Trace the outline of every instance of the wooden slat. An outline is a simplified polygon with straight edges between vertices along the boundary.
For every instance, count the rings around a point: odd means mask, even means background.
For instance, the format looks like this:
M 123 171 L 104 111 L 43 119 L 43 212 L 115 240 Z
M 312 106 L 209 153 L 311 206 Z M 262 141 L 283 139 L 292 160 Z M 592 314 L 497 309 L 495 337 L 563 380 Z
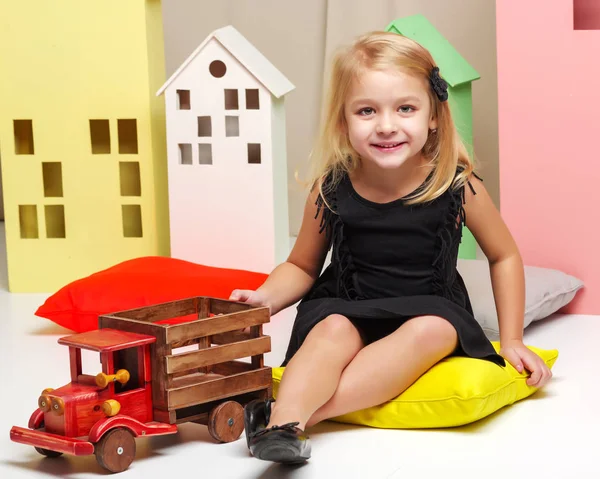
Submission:
M 194 338 L 196 339 L 191 339 L 186 341 L 171 343 L 171 345 L 172 349 L 176 349 L 200 343 L 199 342 L 199 338 Z
M 199 298 L 189 298 L 138 308 L 119 312 L 113 315 L 120 318 L 132 319 L 149 322 L 154 322 L 197 313 L 200 300 Z
M 252 365 L 255 369 L 259 369 L 264 367 L 264 356 L 265 355 L 261 354 L 251 356 L 251 361 Z M 254 337 L 261 337 L 263 334 L 263 325 L 258 325 L 250 328 L 250 335 Z
M 169 410 L 185 407 L 227 397 L 261 389 L 270 387 L 272 380 L 272 376 L 271 367 L 265 368 L 201 383 L 197 385 L 167 390 L 168 396 Z
M 170 380 L 171 379 L 168 383 L 168 387 L 173 387 L 173 380 L 177 379 L 181 377 L 186 376 L 191 372 L 189 371 L 182 371 L 184 372 L 177 373 L 170 376 Z
M 232 331 L 218 334 L 211 336 L 211 340 L 212 344 L 218 344 L 216 345 L 227 344 L 251 339 L 256 336 L 254 336 L 250 333 L 246 333 L 241 330 Z
M 249 332 L 246 332 L 242 329 L 223 333 L 211 336 L 212 344 L 227 344 L 235 342 L 242 341 L 255 338 L 262 336 L 262 331 L 263 327 L 261 323 L 260 325 L 254 326 L 251 327 Z
M 216 298 L 210 298 L 210 313 L 217 314 L 228 314 L 242 311 L 246 311 L 250 309 L 254 309 L 256 307 L 246 304 L 237 302 L 233 302 L 220 299 Z
M 164 357 L 171 354 L 172 351 L 170 345 L 166 344 L 159 344 L 151 346 L 151 354 L 153 375 L 152 388 L 154 406 L 163 409 L 167 409 L 168 399 L 166 391 L 169 386 L 169 377 L 164 370 Z
M 201 319 L 209 317 L 210 307 L 210 303 L 211 299 L 203 297 L 200 300 L 198 308 L 198 318 Z
M 249 326 L 253 326 L 261 324 L 268 323 L 270 318 L 268 308 L 264 307 L 248 311 L 243 311 L 220 316 L 216 316 L 188 323 L 172 325 L 166 328 L 167 343 L 177 343 L 195 338 L 215 335 L 221 333 L 242 329 Z
M 178 355 L 184 353 L 177 353 L 176 349 L 192 345 L 196 345 L 198 349 L 204 349 L 210 347 L 209 337 L 204 337 L 202 338 L 198 338 L 186 341 L 179 342 L 175 343 L 171 343 L 172 355 Z M 198 368 L 198 372 L 206 373 L 210 371 L 208 367 L 202 367 Z M 191 350 L 186 352 L 192 352 Z
M 257 369 L 264 367 L 264 356 L 262 354 L 258 355 L 252 356 L 251 361 L 252 366 Z
M 210 342 L 209 337 L 204 337 L 199 339 L 198 345 L 198 349 L 201 350 L 206 349 L 211 347 L 211 343 Z M 209 371 L 209 366 L 211 365 L 206 365 L 198 367 L 198 372 L 203 373 L 208 373 Z
M 210 368 L 212 373 L 221 375 L 225 376 L 229 376 L 249 371 L 255 369 L 251 363 L 240 361 L 230 361 L 214 365 Z
M 166 357 L 166 372 L 170 374 L 229 361 L 242 358 L 266 353 L 271 350 L 271 339 L 268 335 L 259 338 L 223 345 L 213 347 Z
M 196 385 L 223 377 L 223 375 L 214 373 L 203 373 L 195 372 L 193 373 L 184 375 L 177 377 L 172 378 L 170 388 L 178 388 Z
M 151 335 L 156 337 L 158 341 L 166 342 L 166 330 L 163 326 L 139 320 L 108 315 L 103 315 L 99 317 L 99 328 L 110 328 L 143 334 Z

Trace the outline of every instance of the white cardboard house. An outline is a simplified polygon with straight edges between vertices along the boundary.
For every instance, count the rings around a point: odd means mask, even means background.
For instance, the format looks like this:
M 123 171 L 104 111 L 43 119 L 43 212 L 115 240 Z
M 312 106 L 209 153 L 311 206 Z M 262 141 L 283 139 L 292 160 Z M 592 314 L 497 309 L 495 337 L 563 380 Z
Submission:
M 277 264 L 285 260 L 289 250 L 288 190 L 284 96 L 296 87 L 232 26 L 226 26 L 211 33 L 180 66 L 156 94 L 165 96 L 171 251 L 172 257 L 207 265 L 269 273 Z

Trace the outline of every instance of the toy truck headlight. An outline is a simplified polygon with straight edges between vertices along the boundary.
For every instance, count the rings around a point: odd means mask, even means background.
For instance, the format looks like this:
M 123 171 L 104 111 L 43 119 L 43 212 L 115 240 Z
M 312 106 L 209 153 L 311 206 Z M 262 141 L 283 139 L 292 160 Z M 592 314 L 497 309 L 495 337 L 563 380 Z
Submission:
M 42 411 L 46 413 L 50 411 L 51 409 L 51 400 L 48 394 L 50 392 L 54 389 L 50 388 L 47 388 L 42 391 L 42 392 L 39 398 L 38 399 L 38 406 Z
M 63 415 L 64 413 L 64 402 L 61 398 L 57 397 L 53 397 L 51 400 L 51 410 L 52 412 L 57 414 L 58 415 Z
M 51 400 L 48 395 L 43 394 L 39 397 L 38 402 L 38 407 L 45 413 L 49 412 L 51 409 Z
M 115 416 L 115 415 L 119 413 L 121 406 L 119 402 L 113 399 L 110 399 L 105 401 L 102 405 L 102 409 L 105 415 L 109 417 Z

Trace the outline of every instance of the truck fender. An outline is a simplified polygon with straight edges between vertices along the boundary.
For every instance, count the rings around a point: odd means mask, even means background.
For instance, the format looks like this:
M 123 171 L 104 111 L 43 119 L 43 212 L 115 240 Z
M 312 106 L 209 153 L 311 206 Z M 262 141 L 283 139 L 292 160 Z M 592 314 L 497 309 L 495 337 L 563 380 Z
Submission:
M 169 434 L 177 432 L 177 425 L 159 423 L 145 424 L 129 416 L 123 415 L 116 415 L 114 416 L 105 418 L 100 420 L 94 424 L 90 431 L 88 441 L 94 443 L 98 442 L 105 433 L 114 428 L 123 428 L 127 429 L 132 433 L 134 437 L 165 434 Z
M 44 412 L 39 408 L 34 411 L 29 420 L 28 427 L 33 430 L 39 429 L 44 421 Z

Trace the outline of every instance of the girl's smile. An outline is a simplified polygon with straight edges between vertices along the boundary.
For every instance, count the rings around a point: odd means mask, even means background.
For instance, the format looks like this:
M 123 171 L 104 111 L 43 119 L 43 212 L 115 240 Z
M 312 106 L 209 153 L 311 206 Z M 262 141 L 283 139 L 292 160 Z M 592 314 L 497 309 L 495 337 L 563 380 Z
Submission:
M 406 145 L 406 142 L 378 142 L 380 143 L 370 145 L 380 152 L 386 153 L 390 153 L 395 152 L 399 150 Z

